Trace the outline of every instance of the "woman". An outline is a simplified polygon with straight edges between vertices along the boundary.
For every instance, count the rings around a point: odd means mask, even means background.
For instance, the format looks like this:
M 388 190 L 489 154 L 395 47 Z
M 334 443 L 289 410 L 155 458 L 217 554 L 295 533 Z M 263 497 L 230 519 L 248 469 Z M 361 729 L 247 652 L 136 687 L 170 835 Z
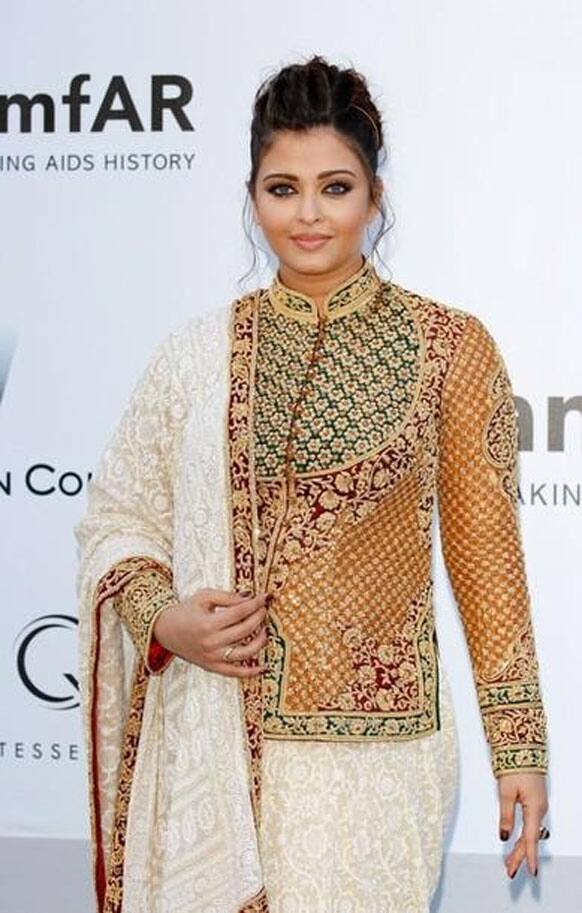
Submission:
M 163 341 L 139 383 L 91 483 L 88 510 L 76 530 L 81 549 L 79 576 L 82 687 L 89 750 L 95 881 L 99 911 L 195 913 L 328 913 L 415 913 L 427 910 L 436 886 L 457 779 L 457 743 L 448 683 L 439 658 L 432 599 L 431 524 L 437 498 L 444 555 L 464 626 L 500 801 L 500 838 L 510 838 L 516 805 L 522 804 L 524 827 L 504 863 L 511 878 L 523 862 L 537 874 L 537 849 L 546 810 L 546 730 L 517 514 L 517 424 L 510 383 L 501 353 L 479 318 L 383 280 L 362 250 L 364 233 L 383 207 L 377 157 L 383 146 L 381 118 L 361 75 L 316 58 L 284 68 L 257 91 L 252 124 L 249 190 L 254 216 L 279 263 L 271 284 L 192 321 Z

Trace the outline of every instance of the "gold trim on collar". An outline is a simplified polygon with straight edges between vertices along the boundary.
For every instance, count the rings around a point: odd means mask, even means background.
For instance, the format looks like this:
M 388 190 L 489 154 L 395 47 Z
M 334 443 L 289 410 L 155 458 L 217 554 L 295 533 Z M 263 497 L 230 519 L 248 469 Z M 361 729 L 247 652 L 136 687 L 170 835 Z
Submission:
M 329 321 L 360 308 L 375 295 L 382 283 L 381 279 L 369 258 L 364 258 L 362 265 L 358 270 L 330 291 L 323 302 L 323 312 Z M 319 319 L 319 309 L 314 299 L 309 296 L 284 285 L 281 281 L 278 270 L 267 290 L 269 299 L 275 310 L 295 319 L 310 323 L 317 323 Z

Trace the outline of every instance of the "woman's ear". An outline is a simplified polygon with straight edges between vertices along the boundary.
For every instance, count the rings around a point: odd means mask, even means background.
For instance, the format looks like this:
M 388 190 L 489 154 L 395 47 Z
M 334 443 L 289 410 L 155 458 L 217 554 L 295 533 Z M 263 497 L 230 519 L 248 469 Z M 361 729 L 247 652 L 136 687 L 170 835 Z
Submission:
M 382 178 L 377 175 L 374 179 L 372 194 L 370 201 L 368 223 L 372 222 L 377 215 L 378 210 L 384 190 L 384 184 Z
M 254 199 L 249 190 L 249 196 L 253 218 L 258 227 L 260 225 L 260 221 L 258 216 L 256 204 Z

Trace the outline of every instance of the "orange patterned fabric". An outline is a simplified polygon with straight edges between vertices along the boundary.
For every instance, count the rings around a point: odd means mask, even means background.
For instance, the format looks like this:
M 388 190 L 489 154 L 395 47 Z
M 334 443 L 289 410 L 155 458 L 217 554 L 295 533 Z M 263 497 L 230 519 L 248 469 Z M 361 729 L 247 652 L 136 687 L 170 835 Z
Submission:
M 268 589 L 275 595 L 268 615 L 267 674 L 241 681 L 252 770 L 254 808 L 258 815 L 262 738 L 338 740 L 409 739 L 428 735 L 440 727 L 438 699 L 439 657 L 434 617 L 431 565 L 433 513 L 438 508 L 444 557 L 465 630 L 494 775 L 517 769 L 547 771 L 547 736 L 520 533 L 517 496 L 517 420 L 508 373 L 495 341 L 478 318 L 380 279 L 370 261 L 329 295 L 322 314 L 313 300 L 284 286 L 277 275 L 269 288 L 238 300 L 233 306 L 229 446 L 235 586 L 240 593 Z M 162 672 L 172 657 L 151 639 L 154 617 L 174 599 L 168 568 L 135 568 L 116 601 L 118 610 L 151 671 Z
M 518 516 L 517 473 L 518 428 L 510 381 L 498 348 L 479 320 L 471 316 L 467 321 L 462 344 L 449 373 L 443 397 L 440 441 L 439 497 L 443 552 L 460 609 L 471 657 L 485 729 L 492 748 L 495 772 L 516 768 L 545 767 L 546 720 L 540 694 L 536 654 Z
M 547 769 L 547 735 L 520 534 L 517 495 L 517 422 L 511 387 L 503 360 L 489 332 L 476 317 L 380 279 L 368 260 L 319 305 L 274 279 L 271 284 L 198 321 L 164 345 L 139 384 L 91 487 L 90 511 L 76 530 L 84 553 L 79 579 L 82 695 L 89 756 L 95 881 L 101 910 L 238 908 L 238 913 L 265 913 L 309 882 L 311 908 L 324 909 L 338 886 L 347 906 L 369 908 L 360 898 L 389 894 L 388 902 L 425 910 L 440 860 L 456 773 L 453 719 L 436 637 L 431 571 L 433 522 L 438 505 L 444 554 L 464 627 L 494 773 Z M 244 664 L 266 661 L 266 674 L 234 681 L 174 658 L 152 638 L 156 616 L 176 600 L 206 585 L 233 589 L 242 595 L 271 590 L 266 647 Z M 309 846 L 348 862 L 309 880 Z M 371 795 L 379 797 L 376 817 L 355 824 L 353 810 Z M 416 862 L 396 891 L 391 874 L 412 858 Z M 356 855 L 366 876 L 351 882 Z M 369 854 L 371 827 L 375 844 L 388 850 Z M 127 651 L 122 622 L 136 649 Z M 396 821 L 381 808 L 403 809 Z M 304 804 L 306 776 L 314 788 Z M 304 831 L 303 810 L 315 828 Z M 336 799 L 344 810 L 334 821 Z M 354 786 L 346 803 L 345 783 Z
M 261 738 L 347 740 L 419 738 L 440 728 L 438 698 L 439 656 L 434 621 L 431 569 L 431 520 L 438 500 L 445 559 L 465 628 L 494 775 L 517 769 L 547 770 L 545 714 L 541 700 L 517 510 L 517 417 L 505 366 L 491 335 L 476 317 L 381 280 L 368 260 L 359 271 L 330 294 L 321 313 L 313 300 L 284 286 L 277 275 L 269 288 L 237 301 L 234 314 L 234 357 L 230 425 L 231 485 L 250 496 L 233 500 L 234 549 L 238 589 L 267 588 L 275 595 L 269 613 L 265 676 L 243 685 L 257 783 Z

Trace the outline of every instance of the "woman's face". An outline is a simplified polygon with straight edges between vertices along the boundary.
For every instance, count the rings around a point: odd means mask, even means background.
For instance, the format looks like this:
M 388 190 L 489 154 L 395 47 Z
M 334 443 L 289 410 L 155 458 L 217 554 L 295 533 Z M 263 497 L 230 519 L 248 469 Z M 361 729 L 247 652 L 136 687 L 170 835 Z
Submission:
M 263 156 L 258 172 L 253 203 L 255 216 L 269 245 L 287 272 L 301 274 L 322 274 L 340 272 L 351 263 L 359 268 L 364 230 L 378 212 L 371 198 L 368 180 L 358 157 L 332 127 L 318 126 L 302 132 L 283 130 L 277 132 L 273 143 Z M 325 235 L 323 242 L 301 243 L 301 236 Z M 378 177 L 377 186 L 381 193 L 381 182 Z

